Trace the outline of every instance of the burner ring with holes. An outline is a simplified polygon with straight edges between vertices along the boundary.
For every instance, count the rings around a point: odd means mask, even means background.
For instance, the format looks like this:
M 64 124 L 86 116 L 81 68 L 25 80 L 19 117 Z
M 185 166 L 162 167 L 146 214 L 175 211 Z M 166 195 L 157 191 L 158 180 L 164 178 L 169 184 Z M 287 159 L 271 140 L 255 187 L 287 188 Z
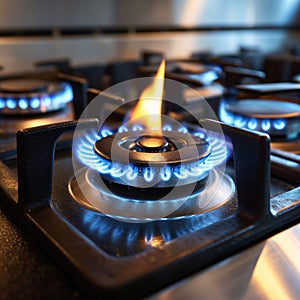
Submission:
M 195 193 L 188 198 L 182 197 L 175 198 L 168 201 L 164 199 L 158 199 L 155 201 L 150 201 L 146 199 L 133 199 L 116 194 L 103 191 L 98 184 L 99 177 L 96 171 L 85 167 L 78 171 L 76 175 L 71 178 L 68 184 L 68 189 L 73 199 L 78 203 L 89 210 L 95 211 L 125 222 L 165 221 L 172 220 L 178 220 L 183 218 L 187 218 L 213 210 L 223 205 L 232 199 L 235 193 L 235 185 L 233 181 L 228 175 L 224 175 L 220 173 L 215 169 L 212 170 L 205 187 L 206 192 Z
M 205 139 L 185 133 L 180 133 L 164 132 L 162 136 L 151 134 L 144 132 L 123 132 L 107 136 L 97 141 L 94 146 L 94 150 L 99 157 L 111 163 L 121 174 L 130 168 L 129 175 L 126 179 L 111 173 L 107 174 L 101 174 L 101 177 L 106 186 L 115 194 L 125 197 L 129 197 L 137 199 L 158 200 L 170 193 L 175 186 L 181 186 L 174 197 L 182 197 L 189 192 L 193 193 L 200 190 L 204 187 L 210 171 L 204 167 L 199 172 L 199 165 L 203 165 L 211 153 L 211 148 L 209 144 Z M 195 173 L 198 175 L 187 178 L 187 173 Z
M 168 216 L 184 204 L 184 210 L 178 210 L 175 217 L 193 215 L 203 203 L 203 199 L 207 198 L 206 204 L 214 206 L 228 200 L 228 196 L 218 195 L 215 203 L 213 194 L 220 192 L 219 188 L 222 183 L 222 167 L 228 156 L 226 144 L 220 135 L 198 128 L 191 129 L 181 126 L 163 125 L 162 135 L 146 132 L 144 128 L 137 129 L 122 126 L 116 130 L 102 128 L 99 132 L 90 130 L 74 139 L 73 146 L 73 161 L 78 168 L 73 182 L 72 178 L 69 188 L 70 193 L 75 200 L 82 205 L 108 215 L 120 218 L 139 219 L 159 219 L 163 216 Z M 208 196 L 206 192 L 208 185 L 212 185 Z M 213 177 L 217 174 L 218 181 Z M 233 191 L 230 186 L 230 196 Z
M 211 152 L 209 144 L 206 140 L 199 137 L 183 133 L 178 133 L 164 132 L 162 137 L 156 135 L 143 132 L 132 133 L 128 132 L 117 133 L 98 140 L 94 146 L 95 152 L 100 156 L 107 160 L 125 164 L 129 162 L 134 165 L 147 166 L 150 164 L 157 167 L 166 165 L 176 165 L 190 163 L 205 160 Z M 113 147 L 116 147 L 115 151 L 111 152 Z
M 59 82 L 24 78 L 22 79 L 13 79 L 0 81 L 0 114 L 5 115 L 25 115 L 46 113 L 62 109 L 73 99 L 73 91 L 71 85 L 65 82 Z
M 300 120 L 300 105 L 291 102 L 275 100 L 261 99 L 248 99 L 246 100 L 241 100 L 221 106 L 220 116 L 222 121 L 230 125 L 231 125 L 252 130 L 261 131 L 267 133 L 272 137 L 284 137 L 289 140 L 297 138 L 300 132 L 299 122 Z

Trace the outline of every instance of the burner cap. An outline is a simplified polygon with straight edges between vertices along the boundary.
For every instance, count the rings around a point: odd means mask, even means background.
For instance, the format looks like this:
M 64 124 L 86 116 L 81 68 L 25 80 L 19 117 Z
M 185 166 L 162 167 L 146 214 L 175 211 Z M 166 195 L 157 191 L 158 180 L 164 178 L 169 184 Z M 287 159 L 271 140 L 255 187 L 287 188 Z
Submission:
M 267 119 L 294 118 L 300 116 L 300 105 L 294 103 L 282 101 L 269 100 L 253 99 L 249 99 L 245 100 L 241 100 L 226 106 L 226 110 L 237 115 L 259 119 Z
M 128 202 L 136 201 L 150 204 L 152 202 L 163 201 L 168 207 L 168 203 L 183 202 L 202 192 L 206 185 L 212 171 L 225 162 L 227 155 L 225 144 L 220 140 L 218 135 L 207 135 L 206 131 L 199 128 L 188 128 L 166 124 L 162 128 L 162 135 L 147 132 L 144 128 L 140 130 L 134 130 L 134 125 L 132 128 L 124 127 L 114 130 L 104 129 L 97 132 L 91 131 L 85 135 L 81 135 L 74 145 L 76 159 L 95 175 L 91 178 L 86 177 L 84 181 L 90 185 L 86 190 L 88 194 L 92 184 L 101 194 L 120 198 L 125 207 Z
M 169 144 L 165 137 L 161 136 L 151 135 L 143 135 L 137 139 L 136 143 L 135 143 L 138 148 L 145 152 L 160 152 L 165 151 Z
M 154 200 L 160 199 L 169 194 L 177 184 L 181 190 L 176 192 L 176 197 L 182 196 L 189 192 L 192 193 L 199 191 L 205 186 L 209 173 L 204 167 L 199 172 L 200 165 L 205 162 L 211 153 L 211 145 L 205 140 L 187 133 L 171 132 L 163 132 L 163 136 L 156 134 L 151 134 L 144 132 L 119 132 L 98 140 L 94 145 L 94 150 L 99 157 L 111 163 L 116 170 L 107 174 L 100 173 L 102 180 L 106 187 L 114 193 L 127 198 Z M 187 178 L 187 171 L 196 172 L 198 176 Z M 125 180 L 121 179 L 123 173 L 130 174 Z M 144 193 L 148 190 L 151 189 L 151 193 Z M 132 177 L 137 178 L 132 181 Z
M 123 133 L 118 133 L 108 136 L 97 141 L 94 146 L 94 150 L 98 155 L 107 160 L 125 164 L 129 162 L 135 165 L 146 165 L 157 166 L 185 164 L 203 160 L 209 155 L 211 150 L 208 142 L 198 137 L 180 133 L 165 132 L 163 137 L 146 134 L 125 132 Z M 197 149 L 197 154 L 192 153 L 193 149 Z
M 0 82 L 0 92 L 7 93 L 30 93 L 45 92 L 47 89 L 48 83 L 44 81 L 40 80 L 28 79 L 17 79 L 13 80 L 7 80 Z

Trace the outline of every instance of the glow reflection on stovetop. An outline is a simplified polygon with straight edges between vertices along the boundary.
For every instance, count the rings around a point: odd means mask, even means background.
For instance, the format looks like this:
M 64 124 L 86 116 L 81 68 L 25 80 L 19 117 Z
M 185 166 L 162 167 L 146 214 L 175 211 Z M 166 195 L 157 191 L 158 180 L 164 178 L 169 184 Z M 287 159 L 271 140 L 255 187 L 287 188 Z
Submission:
M 152 248 L 159 247 L 160 245 L 187 234 L 198 230 L 216 222 L 222 218 L 224 212 L 218 210 L 205 214 L 192 216 L 175 220 L 170 220 L 167 222 L 162 221 L 142 223 L 124 223 L 93 211 L 85 210 L 82 214 L 82 219 L 84 224 L 88 229 L 89 233 L 94 237 L 98 237 L 106 246 L 110 244 L 109 249 L 104 249 L 114 255 L 120 255 L 120 253 L 116 253 L 119 246 L 124 245 L 122 248 L 126 253 L 122 253 L 122 255 L 130 255 L 141 251 L 150 247 Z
M 130 199 L 102 190 L 100 185 L 96 183 L 98 179 L 97 173 L 91 170 L 82 169 L 82 175 L 86 178 L 85 181 L 87 184 L 89 193 L 87 199 L 92 202 L 94 208 L 98 209 L 107 215 L 124 221 L 129 220 L 132 222 L 160 220 L 177 220 L 192 216 L 204 211 L 208 211 L 221 205 L 225 202 L 229 200 L 235 190 L 233 180 L 228 176 L 219 174 L 216 170 L 213 169 L 205 188 L 205 193 L 200 191 L 191 195 L 187 198 L 182 196 L 172 200 L 162 200 L 148 201 L 144 200 Z M 180 208 L 180 214 L 175 213 Z M 173 215 L 167 215 L 173 211 Z M 95 184 L 93 181 L 95 179 Z
M 26 97 L 17 95 L 16 97 L 12 96 L 4 98 L 5 97 L 0 97 L 0 110 L 3 109 L 8 108 L 9 110 L 13 110 L 17 108 L 23 110 L 25 110 L 29 108 L 34 109 L 38 109 L 40 106 L 42 110 L 45 109 L 51 105 L 54 108 L 59 108 L 63 105 L 69 103 L 73 98 L 73 91 L 71 86 L 67 83 L 61 83 L 61 91 L 57 91 L 56 94 L 51 95 L 51 97 L 45 93 L 43 93 L 39 96 Z

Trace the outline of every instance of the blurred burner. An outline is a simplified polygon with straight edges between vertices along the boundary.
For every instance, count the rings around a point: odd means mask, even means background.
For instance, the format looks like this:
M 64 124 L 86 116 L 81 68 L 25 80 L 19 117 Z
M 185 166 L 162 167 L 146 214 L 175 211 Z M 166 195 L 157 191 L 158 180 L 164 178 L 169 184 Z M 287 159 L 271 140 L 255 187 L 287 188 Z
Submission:
M 17 146 L 16 141 L 16 133 L 26 128 L 30 128 L 38 126 L 72 120 L 80 115 L 82 110 L 85 105 L 87 84 L 85 79 L 76 76 L 50 71 L 48 69 L 44 71 L 37 71 L 37 70 L 20 73 L 10 74 L 9 77 L 2 77 L 0 80 L 0 157 L 2 158 L 15 155 Z M 67 134 L 61 140 L 70 138 Z
M 0 114 L 5 115 L 22 115 L 41 114 L 59 110 L 66 107 L 66 104 L 73 99 L 73 93 L 71 85 L 65 82 L 59 82 L 43 80 L 29 79 L 24 78 L 22 79 L 17 79 L 5 80 L 0 82 Z
M 220 117 L 225 123 L 237 126 L 237 127 L 260 131 L 267 133 L 273 138 L 280 137 L 284 137 L 288 140 L 297 138 L 300 131 L 299 125 L 300 113 L 300 105 L 294 103 L 282 101 L 262 99 L 248 99 L 234 102 L 234 103 L 223 105 L 220 113 Z

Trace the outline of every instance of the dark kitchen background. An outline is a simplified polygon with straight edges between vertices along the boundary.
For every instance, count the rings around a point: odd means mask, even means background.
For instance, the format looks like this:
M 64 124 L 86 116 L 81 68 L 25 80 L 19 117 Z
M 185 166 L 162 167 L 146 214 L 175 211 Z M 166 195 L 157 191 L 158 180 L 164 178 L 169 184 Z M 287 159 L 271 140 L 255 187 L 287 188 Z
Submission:
M 236 54 L 241 47 L 253 47 L 264 53 L 281 51 L 288 52 L 298 47 L 299 39 L 299 25 L 300 21 L 299 2 L 295 1 L 266 0 L 262 1 L 165 1 L 119 1 L 115 0 L 95 1 L 39 1 L 29 0 L 23 3 L 16 1 L 1 1 L 1 10 L 3 14 L 0 21 L 1 47 L 0 46 L 1 62 L 7 69 L 29 68 L 38 60 L 67 57 L 76 64 L 97 62 L 104 63 L 115 60 L 126 59 L 136 59 L 139 55 L 141 50 L 152 50 L 164 52 L 168 58 L 189 57 L 193 52 L 210 51 L 216 54 Z
M 95 299 L 185 299 L 297 299 L 300 294 L 299 232 L 300 170 L 300 0 L 212 0 L 164 1 L 104 0 L 0 1 L 0 159 L 0 299 L 84 299 L 88 296 Z M 153 75 L 153 68 L 162 57 L 166 58 L 169 69 L 167 77 L 180 81 L 194 88 L 206 98 L 220 119 L 233 127 L 221 125 L 232 141 L 236 161 L 230 161 L 226 178 L 232 178 L 238 192 L 220 208 L 189 218 L 153 221 L 146 225 L 127 223 L 101 216 L 74 201 L 67 189 L 73 175 L 68 134 L 58 143 L 55 157 L 52 147 L 59 134 L 74 130 L 78 118 L 88 101 L 113 84 L 142 75 Z M 61 91 L 64 99 L 54 105 L 47 97 L 49 108 L 42 107 L 34 94 L 48 90 L 40 80 L 52 81 L 49 97 L 54 97 Z M 206 74 L 217 76 L 207 83 L 196 77 L 190 76 L 193 70 L 204 69 Z M 198 103 L 192 97 L 179 105 L 197 115 Z M 191 121 L 185 111 L 171 107 L 171 116 L 181 121 Z M 51 123 L 55 125 L 18 133 L 18 150 L 16 144 L 16 133 L 24 128 Z M 113 94 L 106 94 L 109 103 L 118 103 L 121 98 Z M 270 146 L 265 134 L 253 134 L 252 129 L 265 132 L 271 136 Z M 276 107 L 272 117 L 267 116 L 274 102 Z M 53 182 L 51 180 L 53 159 L 55 164 Z M 261 100 L 259 105 L 253 104 L 253 98 Z M 17 99 L 17 93 L 29 95 Z M 29 84 L 19 82 L 25 78 Z

